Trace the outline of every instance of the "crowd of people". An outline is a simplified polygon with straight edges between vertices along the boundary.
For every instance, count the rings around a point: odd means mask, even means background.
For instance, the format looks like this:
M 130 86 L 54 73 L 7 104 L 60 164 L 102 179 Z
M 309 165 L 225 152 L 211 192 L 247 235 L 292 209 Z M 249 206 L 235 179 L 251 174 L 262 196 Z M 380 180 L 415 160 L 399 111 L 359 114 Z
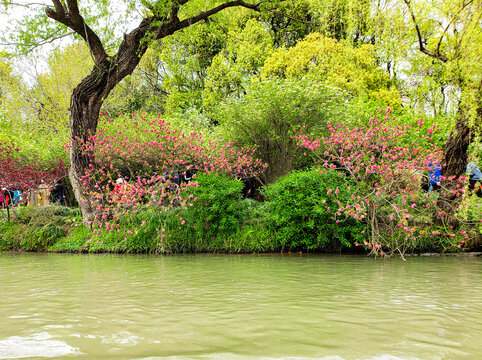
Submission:
M 2 188 L 0 192 L 0 208 L 14 207 L 24 203 L 28 206 L 37 205 L 44 206 L 52 204 L 65 205 L 65 195 L 64 186 L 62 180 L 58 180 L 53 186 L 43 183 L 37 189 L 27 189 L 21 190 L 13 187 L 9 188 Z
M 164 193 L 171 194 L 164 199 L 158 194 L 153 194 L 151 200 L 157 203 L 160 201 L 164 202 L 166 201 L 175 206 L 178 204 L 175 196 L 182 184 L 187 184 L 195 177 L 195 169 L 191 166 L 187 166 L 186 170 L 182 171 L 166 171 L 156 185 L 159 189 L 164 188 Z M 131 191 L 132 189 L 127 177 L 125 178 L 119 177 L 116 181 L 111 193 L 113 200 L 118 203 L 129 203 L 129 198 L 132 197 Z M 236 176 L 243 184 L 243 188 L 241 194 L 243 199 L 246 198 L 255 197 L 257 188 L 257 180 L 251 176 L 247 175 L 245 176 Z
M 1 192 L 0 193 L 0 208 L 9 207 L 14 206 L 18 204 L 22 201 L 22 193 L 21 191 L 14 188 L 6 189 L 8 188 L 2 188 Z

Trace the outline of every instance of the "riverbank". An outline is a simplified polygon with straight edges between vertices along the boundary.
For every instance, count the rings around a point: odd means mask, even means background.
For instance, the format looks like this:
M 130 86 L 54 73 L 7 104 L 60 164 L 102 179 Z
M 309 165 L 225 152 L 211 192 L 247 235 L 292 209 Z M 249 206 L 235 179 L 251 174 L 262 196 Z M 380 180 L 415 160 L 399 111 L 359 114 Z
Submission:
M 119 222 L 119 226 L 116 230 L 106 231 L 88 229 L 83 224 L 79 210 L 61 206 L 27 207 L 16 208 L 13 221 L 0 221 L 0 251 L 59 252 L 84 253 L 142 253 L 165 254 L 188 253 L 263 253 L 286 252 L 319 253 L 356 253 L 363 254 L 370 250 L 358 245 L 357 239 L 346 237 L 347 241 L 342 242 L 338 239 L 309 246 L 293 246 L 287 244 L 276 230 L 270 227 L 266 220 L 265 204 L 250 200 L 244 200 L 239 203 L 244 209 L 238 213 L 244 215 L 240 218 L 231 218 L 231 226 L 219 224 L 229 219 L 217 219 L 198 214 L 199 218 L 189 217 L 183 208 L 172 208 L 163 213 L 156 210 L 139 214 L 135 218 L 126 218 Z M 451 247 L 442 247 L 440 242 L 435 241 L 431 243 L 425 242 L 404 251 L 406 255 L 435 256 L 443 254 L 458 254 L 469 253 L 474 256 L 479 256 L 480 246 L 466 243 Z

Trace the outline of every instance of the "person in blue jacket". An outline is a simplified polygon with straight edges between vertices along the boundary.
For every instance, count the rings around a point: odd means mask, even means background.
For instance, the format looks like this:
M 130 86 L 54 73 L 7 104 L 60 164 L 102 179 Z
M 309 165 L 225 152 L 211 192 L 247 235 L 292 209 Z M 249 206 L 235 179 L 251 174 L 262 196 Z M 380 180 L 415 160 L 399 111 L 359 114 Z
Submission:
M 469 190 L 474 190 L 477 182 L 481 183 L 482 185 L 482 173 L 477 166 L 471 159 L 469 155 L 466 171 L 469 177 Z M 482 190 L 479 186 L 476 192 L 477 197 L 482 197 Z
M 16 189 L 12 191 L 13 196 L 12 197 L 13 204 L 17 204 L 22 201 L 22 192 L 19 190 Z
M 433 164 L 432 162 L 428 163 L 429 173 L 430 190 L 434 190 L 436 191 L 440 189 L 441 187 L 441 174 L 442 166 L 438 163 Z

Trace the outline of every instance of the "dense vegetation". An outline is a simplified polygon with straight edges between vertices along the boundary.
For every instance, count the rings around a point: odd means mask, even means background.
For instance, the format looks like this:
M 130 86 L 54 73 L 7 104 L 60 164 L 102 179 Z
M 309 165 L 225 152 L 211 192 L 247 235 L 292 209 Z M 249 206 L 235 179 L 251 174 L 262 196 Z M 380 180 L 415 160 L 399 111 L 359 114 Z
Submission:
M 482 41 L 478 20 L 482 11 L 482 1 L 421 1 L 273 0 L 257 2 L 221 1 L 125 1 L 125 18 L 115 17 L 110 1 L 96 2 L 83 9 L 54 0 L 52 6 L 30 5 L 33 16 L 17 27 L 8 27 L 3 42 L 13 44 L 0 53 L 0 186 L 28 189 L 63 178 L 69 170 L 81 211 L 58 208 L 16 208 L 13 222 L 0 220 L 0 249 L 143 252 L 360 251 L 362 247 L 377 255 L 425 251 L 451 251 L 480 248 L 482 236 L 482 200 L 467 188 L 467 153 L 482 169 L 481 122 Z M 20 66 L 22 57 L 33 61 L 43 54 L 39 45 L 74 32 L 78 38 L 49 52 L 45 68 L 38 73 L 31 64 Z M 430 162 L 442 163 L 442 190 L 425 193 L 420 187 Z M 132 32 L 117 40 L 118 31 L 127 27 L 137 20 L 140 38 Z M 197 174 L 190 182 L 176 183 L 175 177 L 188 171 Z M 257 184 L 249 199 L 241 199 L 243 186 Z M 7 15 L 15 6 L 4 0 Z M 126 183 L 116 188 L 119 177 Z M 134 11 L 146 4 L 145 12 Z

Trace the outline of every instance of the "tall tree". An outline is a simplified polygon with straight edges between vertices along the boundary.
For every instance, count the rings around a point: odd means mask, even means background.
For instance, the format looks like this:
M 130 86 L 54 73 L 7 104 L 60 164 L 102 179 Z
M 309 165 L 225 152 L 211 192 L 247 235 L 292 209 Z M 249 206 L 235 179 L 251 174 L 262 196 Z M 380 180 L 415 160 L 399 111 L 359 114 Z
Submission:
M 416 36 L 417 47 L 420 52 L 445 65 L 451 76 L 451 81 L 450 85 L 456 87 L 460 93 L 455 126 L 448 138 L 444 149 L 445 163 L 444 174 L 448 179 L 445 185 L 449 191 L 442 192 L 437 205 L 444 210 L 440 213 L 450 213 L 453 208 L 453 201 L 459 201 L 451 191 L 457 185 L 451 180 L 465 173 L 467 161 L 467 151 L 473 139 L 479 137 L 482 124 L 482 64 L 480 60 L 482 56 L 482 35 L 480 27 L 480 20 L 482 16 L 482 0 L 436 0 L 428 1 L 403 0 L 406 7 L 412 23 L 412 29 Z M 445 222 L 447 216 L 443 215 L 436 221 Z
M 85 170 L 90 164 L 89 156 L 81 151 L 82 143 L 88 141 L 90 136 L 96 132 L 101 106 L 114 87 L 135 69 L 152 42 L 159 40 L 201 21 L 205 21 L 217 13 L 225 9 L 238 6 L 260 11 L 261 3 L 248 0 L 214 1 L 204 1 L 202 6 L 199 1 L 191 0 L 126 1 L 127 8 L 141 10 L 142 18 L 134 29 L 124 34 L 122 39 L 116 43 L 101 37 L 106 24 L 101 24 L 101 30 L 95 30 L 95 20 L 102 12 L 92 12 L 93 8 L 111 14 L 117 9 L 113 2 L 103 1 L 85 4 L 82 8 L 77 0 L 52 0 L 51 6 L 45 6 L 45 16 L 54 22 L 53 24 L 44 17 L 36 18 L 43 25 L 37 28 L 38 42 L 47 42 L 54 38 L 72 34 L 82 39 L 89 47 L 94 63 L 92 70 L 73 91 L 70 103 L 71 150 L 70 155 L 70 178 L 73 185 L 76 198 L 79 202 L 85 222 L 89 222 L 94 217 L 95 207 L 89 196 L 83 181 Z M 27 19 L 22 25 L 23 34 L 34 30 L 32 22 Z M 8 11 L 13 4 L 11 0 L 2 0 Z

